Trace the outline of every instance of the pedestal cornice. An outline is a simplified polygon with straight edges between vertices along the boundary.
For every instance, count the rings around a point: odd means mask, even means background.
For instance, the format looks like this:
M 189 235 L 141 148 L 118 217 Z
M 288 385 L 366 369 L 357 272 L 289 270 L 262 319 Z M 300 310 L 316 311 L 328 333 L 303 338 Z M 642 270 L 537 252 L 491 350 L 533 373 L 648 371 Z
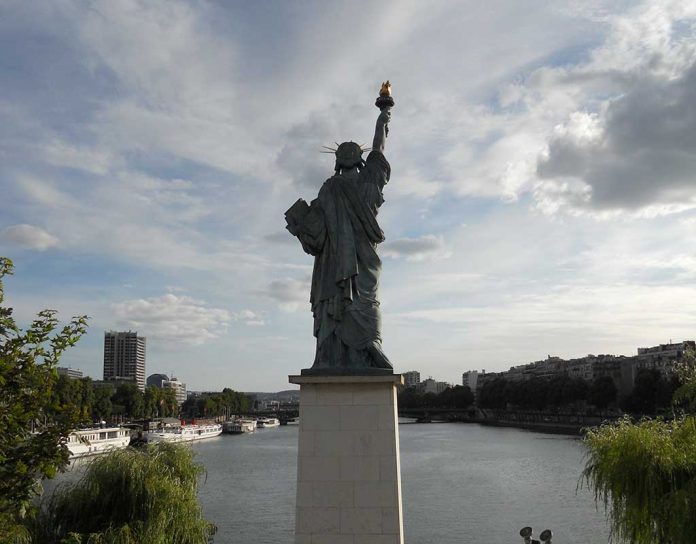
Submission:
M 387 375 L 316 375 L 312 376 L 302 375 L 289 375 L 289 383 L 300 385 L 307 384 L 338 384 L 361 383 L 369 384 L 384 383 L 390 383 L 401 386 L 404 382 L 402 374 L 389 374 Z

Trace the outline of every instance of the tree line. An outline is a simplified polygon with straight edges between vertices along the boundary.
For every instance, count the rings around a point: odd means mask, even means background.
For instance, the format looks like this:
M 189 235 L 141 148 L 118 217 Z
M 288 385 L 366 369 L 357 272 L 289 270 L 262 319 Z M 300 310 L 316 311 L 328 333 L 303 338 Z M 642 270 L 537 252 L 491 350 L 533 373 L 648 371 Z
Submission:
M 53 396 L 56 415 L 68 416 L 79 424 L 86 424 L 99 421 L 110 421 L 115 418 L 126 419 L 137 419 L 178 416 L 178 407 L 174 390 L 149 386 L 143 393 L 134 383 L 119 383 L 115 388 L 104 384 L 96 384 L 89 378 L 72 379 L 62 375 L 57 377 L 53 391 Z
M 398 397 L 398 405 L 400 409 L 406 409 L 441 408 L 464 409 L 472 405 L 474 401 L 474 395 L 468 386 L 462 386 L 458 385 L 446 389 L 438 394 L 429 392 L 425 393 L 419 392 L 415 387 L 408 387 L 399 392 Z
M 679 386 L 679 381 L 676 375 L 666 378 L 656 369 L 642 369 L 637 372 L 632 393 L 620 398 L 613 380 L 610 376 L 600 376 L 590 383 L 583 379 L 562 375 L 549 378 L 535 377 L 525 380 L 509 380 L 503 377 L 499 377 L 485 383 L 479 391 L 478 405 L 483 408 L 496 409 L 504 409 L 509 408 L 535 410 L 562 409 L 579 409 L 590 405 L 601 411 L 612 405 L 616 405 L 626 412 L 636 414 L 653 415 L 661 411 L 669 410 L 673 393 Z
M 187 399 L 179 408 L 174 390 L 149 385 L 143 393 L 134 383 L 119 383 L 116 388 L 100 383 L 96 384 L 90 378 L 72 379 L 60 374 L 56 379 L 52 393 L 55 417 L 69 418 L 83 424 L 100 421 L 110 421 L 115 418 L 124 419 L 147 419 L 159 417 L 176 417 L 180 415 L 190 418 L 223 416 L 247 411 L 251 400 L 243 393 L 227 388 L 218 393 L 209 393 Z
M 240 414 L 248 412 L 251 404 L 250 398 L 246 394 L 235 391 L 229 388 L 224 388 L 220 393 L 204 393 L 196 397 L 190 397 L 182 404 L 181 413 L 184 417 L 190 418 L 203 417 L 216 417 L 221 416 L 228 417 L 233 414 Z

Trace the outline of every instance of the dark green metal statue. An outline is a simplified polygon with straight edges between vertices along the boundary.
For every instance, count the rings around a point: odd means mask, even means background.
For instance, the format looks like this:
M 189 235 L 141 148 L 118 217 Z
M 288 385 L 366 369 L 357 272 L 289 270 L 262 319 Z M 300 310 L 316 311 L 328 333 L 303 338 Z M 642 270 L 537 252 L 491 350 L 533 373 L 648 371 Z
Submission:
M 299 239 L 305 252 L 315 257 L 310 300 L 314 318 L 314 335 L 318 340 L 313 368 L 303 370 L 302 374 L 389 374 L 393 372 L 391 363 L 381 348 L 381 321 L 378 296 L 378 291 L 381 262 L 376 250 L 378 244 L 384 240 L 384 234 L 377 221 L 378 209 L 384 201 L 382 191 L 390 176 L 390 166 L 383 154 L 393 104 L 388 80 L 382 87 L 376 104 L 380 111 L 376 126 L 372 149 L 365 160 L 362 156 L 365 149 L 353 142 L 345 142 L 330 150 L 336 155 L 335 174 L 324 182 L 316 199 L 309 205 L 301 198 L 286 213 L 287 229 Z

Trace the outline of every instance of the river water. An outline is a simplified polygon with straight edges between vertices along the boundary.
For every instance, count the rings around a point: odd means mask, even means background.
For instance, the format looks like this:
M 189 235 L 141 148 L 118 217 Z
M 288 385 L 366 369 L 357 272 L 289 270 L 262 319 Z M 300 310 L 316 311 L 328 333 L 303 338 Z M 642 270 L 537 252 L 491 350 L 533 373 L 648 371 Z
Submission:
M 584 460 L 583 446 L 578 439 L 514 429 L 462 424 L 400 424 L 404 527 L 406 544 L 472 544 L 477 543 L 522 544 L 518 529 L 531 524 L 537 536 L 543 528 L 551 528 L 556 544 L 604 544 L 609 539 L 602 506 L 598 512 L 589 491 L 576 488 Z M 297 425 L 271 429 L 262 429 L 251 435 L 227 435 L 194 444 L 197 460 L 207 468 L 208 476 L 200 487 L 200 497 L 206 517 L 218 525 L 215 544 L 283 544 L 293 542 L 297 451 Z
M 555 544 L 605 544 L 609 533 L 602 507 L 598 511 L 589 492 L 576 487 L 584 461 L 583 445 L 577 438 L 511 429 L 456 423 L 399 425 L 405 540 L 406 544 L 522 544 L 518 529 L 529 524 L 535 529 L 535 537 L 546 527 L 553 531 Z M 205 466 L 207 473 L 199 488 L 199 496 L 206 517 L 218 526 L 214 544 L 289 544 L 293 542 L 298 426 L 261 429 L 250 435 L 224 435 L 192 444 L 198 462 Z M 85 462 L 79 461 L 76 469 L 45 484 L 48 494 L 58 483 L 76 479 Z

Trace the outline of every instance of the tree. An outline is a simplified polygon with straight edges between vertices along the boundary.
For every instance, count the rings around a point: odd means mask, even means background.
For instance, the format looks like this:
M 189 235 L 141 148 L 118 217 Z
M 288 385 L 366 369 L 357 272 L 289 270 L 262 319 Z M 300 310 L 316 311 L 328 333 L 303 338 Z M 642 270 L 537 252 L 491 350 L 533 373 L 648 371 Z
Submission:
M 407 387 L 398 393 L 398 407 L 401 409 L 414 409 L 422 407 L 422 395 L 413 387 Z
M 112 398 L 114 412 L 129 418 L 140 418 L 144 417 L 145 409 L 143 394 L 135 384 L 131 383 L 122 383 L 118 385 L 115 393 Z
M 54 310 L 42 310 L 27 329 L 22 331 L 14 320 L 12 308 L 2 306 L 4 299 L 3 277 L 13 273 L 13 263 L 8 259 L 0 257 L 0 416 L 0 515 L 0 541 L 5 542 L 17 539 L 19 534 L 18 524 L 26 516 L 32 513 L 31 500 L 40 490 L 42 477 L 52 477 L 67 464 L 69 454 L 65 441 L 74 424 L 74 413 L 55 402 L 55 388 L 58 381 L 56 367 L 60 357 L 66 349 L 74 345 L 86 330 L 86 316 L 75 317 L 69 324 L 61 328 Z
M 673 403 L 675 407 L 683 412 L 691 414 L 696 413 L 696 348 L 690 348 L 685 351 L 683 359 L 677 367 L 676 372 L 679 385 L 674 394 L 673 399 Z
M 608 405 L 616 401 L 617 395 L 617 389 L 613 379 L 609 376 L 600 376 L 594 380 L 590 388 L 589 399 L 591 404 L 601 411 L 606 409 Z
M 507 404 L 507 395 L 506 391 L 508 384 L 507 380 L 501 377 L 485 383 L 481 389 L 479 402 L 482 408 L 504 409 Z
M 474 396 L 469 387 L 458 385 L 446 389 L 439 394 L 437 402 L 439 407 L 446 408 L 464 409 L 474 403 Z
M 660 408 L 668 408 L 671 404 L 672 396 L 678 386 L 678 378 L 675 376 L 667 381 L 657 369 L 640 369 L 635 378 L 633 391 L 622 401 L 622 408 L 626 411 L 636 414 L 653 415 L 657 413 Z
M 635 424 L 627 418 L 588 432 L 585 441 L 589 454 L 582 481 L 594 492 L 596 501 L 603 501 L 608 512 L 613 536 L 619 540 L 636 544 L 692 544 L 696 531 L 696 417 L 689 416 L 668 422 L 658 419 L 645 419 Z
M 196 494 L 197 484 L 203 468 L 193 462 L 193 455 L 190 449 L 180 445 L 160 443 L 141 450 L 132 449 L 118 450 L 96 458 L 90 464 L 84 476 L 72 486 L 59 488 L 54 494 L 32 528 L 34 541 L 49 544 L 67 543 L 74 544 L 100 543 L 105 544 L 208 544 L 210 535 L 215 531 L 214 526 L 204 518 Z
M 111 400 L 112 393 L 110 387 L 98 387 L 94 389 L 94 399 L 92 411 L 92 419 L 96 421 L 108 421 L 111 417 L 113 408 Z
M 645 418 L 635 424 L 627 417 L 615 423 L 604 425 L 587 433 L 585 440 L 588 451 L 588 458 L 581 481 L 594 491 L 596 501 L 604 501 L 612 529 L 612 536 L 633 544 L 691 544 L 696 533 L 696 416 L 684 415 L 669 421 Z M 665 392 L 674 387 L 674 381 L 681 384 L 672 397 L 674 405 L 690 408 L 691 393 L 696 391 L 696 353 L 689 351 L 673 380 L 664 380 L 657 372 L 645 372 L 636 378 L 638 393 L 649 394 L 649 408 L 659 407 Z M 649 380 L 658 382 L 649 387 Z M 634 402 L 640 401 L 634 396 Z

